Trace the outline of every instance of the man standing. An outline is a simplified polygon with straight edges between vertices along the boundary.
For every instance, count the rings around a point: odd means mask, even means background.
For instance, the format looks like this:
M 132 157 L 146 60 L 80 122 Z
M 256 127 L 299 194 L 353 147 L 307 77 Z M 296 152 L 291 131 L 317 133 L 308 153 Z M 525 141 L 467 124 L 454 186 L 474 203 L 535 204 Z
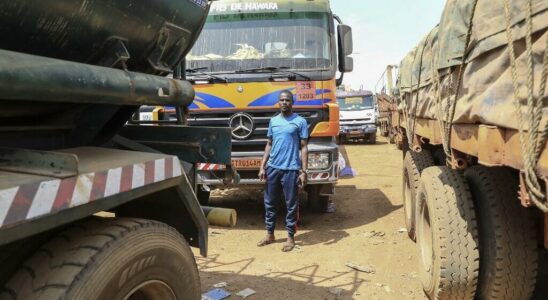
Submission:
M 274 232 L 277 213 L 281 199 L 282 191 L 286 202 L 287 212 L 285 223 L 288 234 L 287 241 L 283 244 L 282 252 L 291 251 L 295 245 L 294 236 L 296 232 L 299 214 L 298 189 L 304 186 L 306 182 L 308 129 L 306 120 L 293 112 L 294 97 L 290 91 L 284 90 L 279 95 L 279 105 L 281 113 L 277 115 L 270 120 L 267 136 L 268 140 L 259 173 L 261 181 L 267 180 L 264 193 L 265 219 L 267 233 L 264 239 L 259 242 L 257 246 L 264 246 L 275 242 Z

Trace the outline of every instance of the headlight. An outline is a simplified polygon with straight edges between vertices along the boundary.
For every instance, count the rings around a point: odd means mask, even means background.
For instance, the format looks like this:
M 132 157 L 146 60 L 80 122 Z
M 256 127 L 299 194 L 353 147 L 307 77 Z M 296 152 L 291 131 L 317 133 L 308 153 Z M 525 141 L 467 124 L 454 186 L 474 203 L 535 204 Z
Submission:
M 329 153 L 309 153 L 308 156 L 308 169 L 312 169 L 316 170 L 327 169 L 329 166 L 330 161 L 329 160 Z

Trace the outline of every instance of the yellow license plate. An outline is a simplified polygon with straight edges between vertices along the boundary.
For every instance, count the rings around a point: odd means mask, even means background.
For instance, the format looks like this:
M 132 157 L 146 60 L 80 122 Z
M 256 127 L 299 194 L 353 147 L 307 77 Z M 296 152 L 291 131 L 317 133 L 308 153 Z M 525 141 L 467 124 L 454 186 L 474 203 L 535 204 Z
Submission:
M 351 131 L 351 135 L 352 134 L 358 135 L 362 133 L 359 131 Z
M 262 161 L 262 159 L 233 159 L 232 162 L 232 167 L 235 169 L 259 169 Z

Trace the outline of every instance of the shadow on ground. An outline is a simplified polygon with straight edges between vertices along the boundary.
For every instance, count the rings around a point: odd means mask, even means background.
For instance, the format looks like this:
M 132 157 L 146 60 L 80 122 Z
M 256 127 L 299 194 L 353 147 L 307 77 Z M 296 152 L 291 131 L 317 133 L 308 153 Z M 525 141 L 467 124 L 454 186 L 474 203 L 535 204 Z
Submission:
M 382 191 L 378 189 L 360 189 L 353 185 L 337 185 L 335 196 L 330 197 L 336 206 L 336 212 L 319 214 L 311 212 L 305 208 L 301 208 L 299 227 L 303 231 L 297 235 L 297 239 L 303 245 L 326 244 L 333 244 L 348 236 L 345 230 L 362 226 L 377 220 L 400 208 L 402 205 L 393 205 Z M 263 196 L 261 192 L 256 190 L 244 190 L 235 189 L 231 190 L 217 191 L 214 197 L 210 199 L 211 206 L 216 206 L 235 209 L 239 215 L 236 229 L 262 230 L 264 226 L 263 216 L 264 210 L 262 203 Z M 277 229 L 283 229 L 285 212 L 282 208 L 278 213 Z
M 256 261 L 252 258 L 229 262 L 219 261 L 219 255 L 213 255 L 207 258 L 196 257 L 201 276 L 202 291 L 206 292 L 212 289 L 214 284 L 224 281 L 228 283 L 226 290 L 230 291 L 233 295 L 246 288 L 251 288 L 258 293 L 254 296 L 258 299 L 296 299 L 306 295 L 307 299 L 361 299 L 355 295 L 362 284 L 369 281 L 359 277 L 359 271 L 351 270 L 329 276 L 318 275 L 319 265 L 314 264 L 285 271 L 268 270 L 263 273 L 251 275 L 245 274 L 247 269 Z M 329 289 L 340 289 L 340 296 L 330 293 Z M 333 284 L 329 282 L 342 278 L 344 283 Z M 222 271 L 229 268 L 233 271 Z

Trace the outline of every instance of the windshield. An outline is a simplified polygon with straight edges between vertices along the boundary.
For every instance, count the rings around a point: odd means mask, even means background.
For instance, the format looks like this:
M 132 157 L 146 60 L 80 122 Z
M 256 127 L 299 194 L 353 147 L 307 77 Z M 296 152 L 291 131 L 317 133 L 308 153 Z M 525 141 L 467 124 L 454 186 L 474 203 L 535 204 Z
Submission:
M 339 105 L 341 111 L 355 111 L 360 110 L 373 109 L 374 107 L 373 98 L 372 94 L 367 96 L 346 97 L 344 98 L 337 98 L 337 101 Z
M 187 56 L 187 67 L 191 69 L 208 67 L 207 72 L 230 72 L 269 67 L 283 67 L 295 70 L 320 69 L 329 69 L 331 59 L 329 30 L 328 29 L 328 13 L 302 12 L 293 13 L 262 13 L 250 14 L 214 15 L 209 17 L 201 34 L 191 51 Z

